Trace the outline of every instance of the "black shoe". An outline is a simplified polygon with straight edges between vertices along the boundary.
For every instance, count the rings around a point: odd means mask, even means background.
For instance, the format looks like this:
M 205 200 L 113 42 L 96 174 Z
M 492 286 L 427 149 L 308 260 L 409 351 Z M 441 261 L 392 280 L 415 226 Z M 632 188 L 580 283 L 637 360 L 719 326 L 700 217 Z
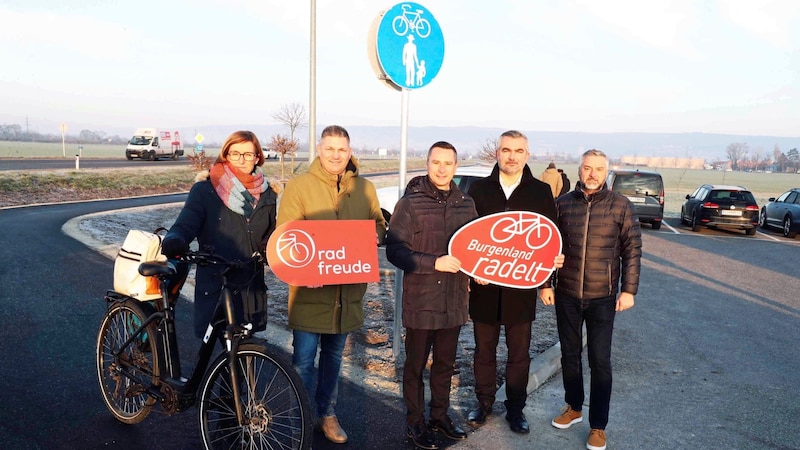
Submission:
M 509 423 L 509 427 L 513 432 L 523 434 L 527 434 L 530 432 L 529 425 L 523 413 L 519 413 L 518 415 L 511 415 L 507 414 L 506 419 Z
M 471 411 L 468 415 L 468 422 L 472 425 L 481 425 L 485 423 L 488 417 L 492 412 L 492 408 L 490 407 L 486 408 L 482 406 L 478 406 L 475 410 Z
M 408 425 L 406 431 L 407 436 L 412 440 L 417 447 L 429 450 L 437 450 L 438 447 L 434 441 L 432 433 L 424 423 L 419 423 L 412 425 Z
M 431 419 L 428 423 L 428 427 L 435 432 L 440 431 L 449 438 L 455 440 L 462 440 L 467 439 L 467 433 L 461 428 L 454 424 L 454 423 L 449 417 L 445 417 L 445 420 L 439 420 Z

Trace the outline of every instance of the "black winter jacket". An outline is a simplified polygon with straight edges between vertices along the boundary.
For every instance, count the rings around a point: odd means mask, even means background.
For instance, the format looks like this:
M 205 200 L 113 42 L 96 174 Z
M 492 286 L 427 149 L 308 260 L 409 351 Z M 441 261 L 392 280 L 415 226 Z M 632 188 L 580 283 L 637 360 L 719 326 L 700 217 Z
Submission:
M 402 315 L 403 325 L 408 328 L 433 330 L 450 328 L 466 324 L 468 317 L 468 276 L 462 272 L 452 273 L 434 271 L 436 258 L 447 254 L 449 240 L 457 230 L 477 217 L 473 200 L 458 189 L 457 185 L 451 181 L 450 191 L 441 191 L 435 188 L 428 178 L 428 175 L 416 177 L 409 182 L 404 195 L 397 203 L 391 219 L 386 239 L 386 252 L 388 260 L 404 272 L 403 283 Z
M 535 178 L 527 165 L 523 169 L 520 183 L 507 200 L 499 180 L 499 168 L 496 163 L 490 176 L 472 183 L 468 194 L 474 199 L 477 211 L 480 217 L 495 213 L 507 211 L 530 211 L 544 215 L 555 222 L 556 210 L 550 185 Z M 500 322 L 504 324 L 512 324 L 535 321 L 537 293 L 536 289 L 521 289 L 498 286 L 493 284 L 481 285 L 471 281 L 469 308 L 470 316 L 474 322 L 489 323 Z
M 642 243 L 640 225 L 629 200 L 624 196 L 609 190 L 605 186 L 593 195 L 585 196 L 578 182 L 575 189 L 555 200 L 558 211 L 557 224 L 561 232 L 563 242 L 564 266 L 557 271 L 556 292 L 578 299 L 591 300 L 615 295 L 621 291 L 637 295 L 641 265 Z
M 187 243 L 197 238 L 200 250 L 210 250 L 228 260 L 244 260 L 257 251 L 264 254 L 269 237 L 275 228 L 277 195 L 271 188 L 263 192 L 249 220 L 226 207 L 210 182 L 206 180 L 195 183 L 191 189 L 183 209 L 165 237 L 165 241 L 172 239 L 180 239 Z M 231 275 L 230 282 L 237 287 L 234 293 L 236 312 L 239 319 L 251 321 L 255 330 L 264 330 L 267 320 L 267 288 L 264 281 L 264 264 L 255 264 L 252 270 L 240 269 Z M 200 266 L 196 271 L 194 330 L 196 337 L 202 337 L 211 318 L 219 296 L 222 284 L 221 268 L 214 266 Z

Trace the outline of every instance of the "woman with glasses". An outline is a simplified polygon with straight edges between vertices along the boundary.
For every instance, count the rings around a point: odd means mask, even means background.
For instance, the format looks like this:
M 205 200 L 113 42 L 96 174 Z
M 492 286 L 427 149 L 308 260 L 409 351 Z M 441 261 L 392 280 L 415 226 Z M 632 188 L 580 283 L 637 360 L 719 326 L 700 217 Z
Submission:
M 189 250 L 189 243 L 196 238 L 200 250 L 211 251 L 228 260 L 241 260 L 249 258 L 256 252 L 265 256 L 267 242 L 275 227 L 277 196 L 280 190 L 280 183 L 269 183 L 261 169 L 264 159 L 258 138 L 251 131 L 236 131 L 227 138 L 213 166 L 207 171 L 200 172 L 177 219 L 163 240 L 162 253 L 171 259 Z M 229 281 L 236 287 L 234 304 L 238 321 L 252 323 L 255 331 L 266 328 L 266 311 L 267 289 L 264 279 L 264 264 L 258 263 L 248 270 L 238 270 L 229 277 Z M 212 266 L 197 266 L 194 306 L 194 331 L 198 338 L 203 336 L 212 316 L 222 284 L 219 269 Z

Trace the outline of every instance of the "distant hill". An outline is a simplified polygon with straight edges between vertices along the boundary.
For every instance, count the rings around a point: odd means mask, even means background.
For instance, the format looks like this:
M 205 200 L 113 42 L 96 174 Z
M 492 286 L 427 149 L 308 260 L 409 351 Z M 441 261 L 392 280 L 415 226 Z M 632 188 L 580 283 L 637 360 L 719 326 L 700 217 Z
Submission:
M 757 151 L 762 155 L 771 155 L 776 145 L 784 153 L 793 148 L 800 147 L 800 137 L 753 136 L 704 133 L 593 133 L 522 130 L 529 138 L 531 152 L 539 159 L 563 159 L 576 158 L 584 151 L 591 148 L 601 149 L 612 157 L 633 156 L 700 158 L 711 160 L 726 159 L 726 149 L 730 143 L 747 143 L 751 153 Z M 506 129 L 483 127 L 408 127 L 408 150 L 423 154 L 434 142 L 442 140 L 450 142 L 463 154 L 477 153 L 479 149 L 487 140 L 496 138 Z M 349 126 L 345 125 L 350 134 L 353 148 L 357 150 L 373 150 L 380 148 L 400 150 L 400 126 Z M 286 126 L 264 126 L 252 125 L 244 128 L 253 130 L 265 141 L 275 134 L 287 134 Z M 308 129 L 303 129 L 295 135 L 304 151 L 307 147 Z M 221 142 L 232 129 L 228 127 L 220 127 L 214 137 Z M 209 136 L 216 131 L 214 127 L 203 130 L 204 135 Z M 323 128 L 318 126 L 317 138 Z
M 743 135 L 703 133 L 594 133 L 520 130 L 528 135 L 532 154 L 539 160 L 553 159 L 558 160 L 575 159 L 584 151 L 591 148 L 598 148 L 615 158 L 623 156 L 694 158 L 703 158 L 707 160 L 726 160 L 726 147 L 732 143 L 747 143 L 751 155 L 757 151 L 762 156 L 771 155 L 776 145 L 784 153 L 791 149 L 800 147 L 800 137 L 753 136 Z M 505 129 L 473 126 L 453 127 L 412 127 L 408 131 L 408 152 L 423 156 L 430 145 L 441 139 L 454 144 L 461 154 L 474 154 L 487 140 L 496 139 Z M 265 125 L 246 124 L 242 125 L 226 125 L 167 127 L 172 131 L 179 130 L 185 143 L 191 143 L 198 132 L 205 137 L 204 145 L 211 147 L 220 145 L 230 133 L 239 129 L 248 129 L 256 132 L 265 145 L 274 134 L 288 134 L 288 128 L 282 124 Z M 379 147 L 398 152 L 400 145 L 400 126 L 366 126 L 343 124 L 350 132 L 353 148 L 358 152 L 376 151 Z M 162 124 L 143 123 L 132 126 L 99 127 L 81 124 L 71 125 L 69 134 L 77 134 L 79 130 L 86 129 L 105 132 L 109 136 L 118 135 L 125 138 L 129 137 L 137 127 L 152 126 L 161 128 Z M 297 131 L 295 137 L 300 142 L 300 151 L 307 151 L 308 129 L 304 128 Z M 320 133 L 326 124 L 318 124 L 316 136 Z M 52 130 L 58 131 L 57 124 L 49 124 Z

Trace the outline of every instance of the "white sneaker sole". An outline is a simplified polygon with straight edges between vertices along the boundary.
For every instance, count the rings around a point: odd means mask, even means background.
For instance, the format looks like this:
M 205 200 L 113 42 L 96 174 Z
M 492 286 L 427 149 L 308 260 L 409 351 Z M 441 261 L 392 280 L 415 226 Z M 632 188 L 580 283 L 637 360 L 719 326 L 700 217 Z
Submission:
M 555 420 L 551 421 L 551 425 L 557 428 L 562 429 L 566 429 L 570 427 L 574 424 L 579 423 L 583 421 L 583 417 L 579 417 L 575 419 L 574 419 L 570 422 L 566 424 L 560 424 L 555 422 Z

